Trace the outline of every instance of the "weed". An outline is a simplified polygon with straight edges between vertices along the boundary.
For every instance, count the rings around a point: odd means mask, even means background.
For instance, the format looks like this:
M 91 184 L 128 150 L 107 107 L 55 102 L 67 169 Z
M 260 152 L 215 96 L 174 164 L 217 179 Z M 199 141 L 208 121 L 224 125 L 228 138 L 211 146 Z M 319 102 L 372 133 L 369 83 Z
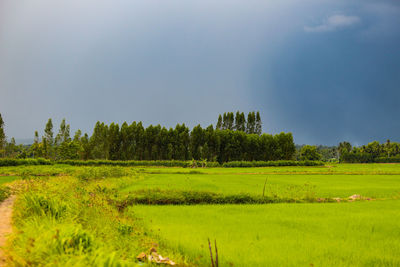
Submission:
M 52 218 L 56 219 L 60 219 L 66 212 L 68 208 L 67 204 L 45 196 L 32 193 L 28 193 L 23 196 L 24 205 L 25 209 L 23 212 L 26 218 L 33 215 L 54 217 Z

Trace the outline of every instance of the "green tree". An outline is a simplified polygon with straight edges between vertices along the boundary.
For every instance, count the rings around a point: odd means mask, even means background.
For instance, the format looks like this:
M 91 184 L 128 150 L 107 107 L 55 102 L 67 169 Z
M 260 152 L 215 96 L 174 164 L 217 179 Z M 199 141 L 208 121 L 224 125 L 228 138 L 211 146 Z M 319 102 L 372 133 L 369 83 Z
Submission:
M 249 112 L 247 118 L 246 133 L 250 134 L 254 134 L 256 129 L 256 121 L 255 112 Z
M 246 120 L 245 122 L 245 117 L 244 113 L 240 113 L 239 111 L 236 112 L 235 121 L 235 125 L 234 129 L 238 131 L 243 131 L 243 133 L 246 129 L 246 124 L 245 126 Z
M 53 126 L 52 119 L 50 118 L 47 123 L 44 130 L 45 134 L 43 138 L 45 157 L 47 158 L 54 159 L 54 143 L 53 130 Z
M 276 160 L 293 160 L 296 152 L 296 148 L 294 143 L 292 134 L 290 133 L 283 133 L 282 131 L 282 133 L 275 135 L 274 138 L 276 142 L 277 146 L 276 151 Z
M 223 126 L 222 117 L 220 113 L 218 119 L 216 126 L 216 130 L 217 129 L 221 130 Z
M 60 128 L 58 133 L 55 138 L 55 151 L 56 153 L 55 158 L 58 159 L 69 159 L 68 157 L 72 155 L 74 153 L 70 151 L 71 147 L 69 144 L 71 142 L 70 133 L 70 125 L 66 124 L 66 122 L 64 118 L 60 124 Z M 73 156 L 73 159 L 76 159 L 76 156 Z M 60 156 L 60 154 L 61 153 L 64 155 Z
M 37 158 L 39 157 L 43 157 L 43 144 L 39 142 L 39 136 L 38 131 L 35 131 L 34 138 L 34 142 L 31 147 L 31 152 L 32 150 L 33 157 Z
M 255 119 L 255 133 L 259 135 L 261 135 L 262 131 L 262 123 L 260 115 L 261 114 L 257 111 Z
M 226 113 L 223 114 L 222 131 L 223 130 L 229 129 L 228 128 L 228 117 Z
M 65 119 L 63 119 L 60 125 L 59 133 L 57 135 L 55 139 L 55 145 L 57 145 L 57 146 L 65 142 L 69 142 L 70 140 L 70 125 L 66 124 L 66 123 Z
M 95 159 L 108 159 L 109 153 L 108 131 L 108 126 L 103 123 L 101 123 L 98 121 L 95 126 L 93 132 L 92 136 L 90 138 L 92 156 L 91 157 Z
M 234 130 L 234 113 L 232 112 L 228 112 L 227 114 L 227 118 L 226 129 L 233 130 Z
M 80 158 L 84 160 L 87 160 L 91 158 L 92 154 L 92 144 L 90 141 L 90 139 L 87 133 L 85 133 L 80 139 L 81 148 L 80 153 Z
M 196 125 L 192 130 L 190 134 L 190 150 L 192 158 L 199 161 L 202 156 L 201 152 L 203 145 L 204 147 L 205 139 L 204 141 L 205 137 L 204 132 L 201 126 L 200 125 Z
M 111 123 L 108 129 L 107 141 L 109 149 L 108 148 L 109 154 L 107 158 L 112 160 L 116 160 L 120 159 L 121 135 L 120 137 L 119 125 L 117 124 Z
M 352 144 L 351 146 L 350 142 L 345 141 L 340 143 L 339 142 L 338 148 L 339 156 L 343 153 L 347 152 L 351 152 L 352 148 Z
M 303 160 L 320 160 L 321 158 L 321 154 L 318 153 L 317 148 L 316 146 L 315 146 L 306 145 L 302 147 L 300 151 L 300 159 Z
M 5 153 L 6 136 L 5 134 L 4 127 L 4 122 L 2 118 L 1 113 L 0 114 L 0 155 L 4 157 Z
M 16 157 L 19 151 L 19 149 L 16 144 L 15 138 L 13 136 L 8 144 L 7 142 L 5 148 L 5 153 L 6 157 L 8 157 L 12 158 Z

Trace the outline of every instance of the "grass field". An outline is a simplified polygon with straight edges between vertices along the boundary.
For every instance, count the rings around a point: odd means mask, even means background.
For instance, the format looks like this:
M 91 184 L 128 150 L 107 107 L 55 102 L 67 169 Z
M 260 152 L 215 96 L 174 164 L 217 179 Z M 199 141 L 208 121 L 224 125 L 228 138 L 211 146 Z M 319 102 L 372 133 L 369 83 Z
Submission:
M 0 168 L 0 185 L 5 186 L 14 181 L 11 186 L 17 197 L 14 214 L 15 233 L 8 245 L 10 260 L 18 265 L 79 266 L 131 266 L 137 264 L 136 255 L 155 245 L 162 255 L 167 255 L 183 266 L 210 266 L 207 239 L 217 240 L 221 266 L 400 266 L 400 164 L 335 164 L 330 166 L 307 167 L 227 168 L 208 168 L 98 167 L 76 167 L 64 165 L 5 167 Z M 266 177 L 265 195 L 308 202 L 314 199 L 339 197 L 345 199 L 356 194 L 373 199 L 369 201 L 330 203 L 292 203 L 245 205 L 183 205 L 175 206 L 127 205 L 125 200 L 140 193 L 151 194 L 147 190 L 163 190 L 168 194 L 209 192 L 227 196 L 242 194 L 258 197 L 262 196 Z
M 0 186 L 4 184 L 10 183 L 11 182 L 19 178 L 20 177 L 14 176 L 0 176 Z
M 226 194 L 247 193 L 249 194 L 262 195 L 265 181 L 267 177 L 266 193 L 269 194 L 290 190 L 294 186 L 293 191 L 302 187 L 306 184 L 313 186 L 316 193 L 319 197 L 347 197 L 356 194 L 360 194 L 367 197 L 376 198 L 386 198 L 396 196 L 400 196 L 400 176 L 394 175 L 326 175 L 316 174 L 312 175 L 308 174 L 282 174 L 278 175 L 264 174 L 224 174 L 152 174 L 146 175 L 131 185 L 121 190 L 123 192 L 132 192 L 146 188 L 174 189 L 179 190 L 198 190 L 209 191 Z
M 184 255 L 189 255 L 195 259 L 200 255 L 199 264 L 205 265 L 209 264 L 207 238 L 217 241 L 219 256 L 222 266 L 375 266 L 400 266 L 400 224 L 400 201 L 377 201 L 366 202 L 331 204 L 298 204 L 199 206 L 170 206 L 166 207 L 156 206 L 135 206 L 130 208 L 128 212 L 135 216 L 141 217 L 149 228 L 158 234 L 159 238 L 167 245 L 175 247 Z

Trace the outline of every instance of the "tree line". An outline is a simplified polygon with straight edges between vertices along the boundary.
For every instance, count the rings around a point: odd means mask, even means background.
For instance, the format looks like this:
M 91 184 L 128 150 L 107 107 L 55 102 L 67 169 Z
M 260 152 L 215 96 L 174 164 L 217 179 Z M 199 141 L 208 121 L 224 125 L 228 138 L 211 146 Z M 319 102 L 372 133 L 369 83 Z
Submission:
M 70 159 L 87 160 L 95 159 L 112 160 L 202 160 L 223 162 L 236 161 L 260 161 L 283 160 L 312 160 L 335 161 L 354 163 L 383 162 L 400 162 L 400 143 L 387 140 L 384 144 L 376 141 L 360 146 L 353 146 L 348 142 L 342 142 L 337 146 L 314 146 L 304 145 L 295 147 L 291 133 L 282 133 L 274 135 L 262 133 L 262 124 L 259 112 L 250 112 L 246 118 L 244 113 L 239 111 L 235 113 L 229 112 L 218 116 L 216 127 L 210 126 L 203 128 L 199 125 L 190 130 L 185 124 L 177 124 L 175 128 L 166 128 L 159 125 L 144 127 L 142 122 L 134 122 L 129 125 L 125 121 L 121 126 L 115 123 L 108 124 L 97 122 L 94 128 L 92 135 L 84 134 L 78 129 L 72 137 L 70 133 L 70 127 L 64 119 L 61 123 L 57 133 L 54 133 L 53 121 L 49 119 L 41 137 L 36 130 L 33 145 L 17 145 L 13 137 L 8 143 L 4 129 L 4 122 L 0 113 L 0 157 L 23 158 L 45 158 L 55 160 L 66 160 Z
M 384 144 L 377 141 L 370 142 L 366 145 L 363 145 L 359 147 L 353 146 L 348 142 L 341 142 L 338 146 L 338 150 L 340 157 L 340 162 L 357 163 L 361 163 L 384 162 L 400 162 L 400 143 L 387 140 Z
M 232 111 L 219 116 L 216 129 L 211 125 L 203 129 L 199 124 L 190 130 L 185 124 L 177 124 L 175 128 L 166 128 L 159 125 L 144 127 L 142 122 L 133 122 L 129 124 L 125 122 L 121 125 L 114 123 L 108 125 L 103 122 L 97 122 L 91 135 L 83 134 L 79 129 L 72 137 L 70 133 L 70 125 L 63 119 L 57 133 L 54 132 L 53 122 L 50 118 L 45 126 L 44 132 L 42 136 L 36 131 L 34 137 L 34 142 L 22 157 L 45 158 L 55 160 L 77 159 L 88 160 L 93 159 L 116 160 L 202 160 L 223 162 L 236 161 L 252 161 L 289 160 L 294 159 L 296 150 L 292 133 L 282 133 L 274 135 L 261 133 L 261 120 L 259 112 L 249 112 L 246 121 L 244 113 L 237 112 L 234 117 Z
M 256 134 L 261 135 L 262 131 L 262 124 L 261 117 L 259 112 L 249 112 L 247 116 L 247 120 L 246 122 L 245 113 L 237 111 L 235 116 L 233 112 L 224 113 L 223 115 L 220 114 L 216 125 L 216 129 L 221 130 L 229 130 L 240 131 L 244 132 L 248 134 Z

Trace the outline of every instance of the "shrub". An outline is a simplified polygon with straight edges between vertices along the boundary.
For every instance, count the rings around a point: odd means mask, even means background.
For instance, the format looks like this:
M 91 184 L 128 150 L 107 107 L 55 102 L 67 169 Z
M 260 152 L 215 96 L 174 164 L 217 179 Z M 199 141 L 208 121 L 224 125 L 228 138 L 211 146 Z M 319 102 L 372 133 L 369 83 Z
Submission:
M 41 216 L 47 216 L 52 217 L 56 219 L 60 219 L 67 211 L 67 205 L 61 202 L 58 202 L 51 198 L 36 194 L 32 193 L 28 193 L 24 195 L 23 200 L 25 202 L 23 214 L 24 213 L 26 218 L 34 214 Z
M 393 157 L 378 157 L 375 161 L 375 162 L 380 163 L 400 163 L 400 156 L 395 156 Z
M 151 205 L 186 205 L 209 204 L 262 204 L 288 202 L 314 202 L 318 201 L 313 192 L 309 189 L 295 188 L 296 192 L 290 195 L 281 195 L 267 196 L 244 194 L 245 193 L 230 195 L 225 195 L 217 193 L 205 191 L 191 191 L 169 190 L 152 189 L 133 192 L 128 198 L 122 201 L 116 201 L 115 204 L 119 210 L 122 210 L 128 206 L 136 204 Z
M 81 160 L 65 160 L 61 161 L 57 161 L 57 163 L 62 164 L 66 164 L 76 166 L 131 166 L 129 167 L 138 166 L 150 166 L 173 167 L 189 167 L 190 165 L 190 161 L 173 161 L 175 160 L 169 161 L 134 161 L 136 160 L 123 161 L 115 160 L 117 161 L 111 160 L 89 160 L 85 161 Z
M 222 167 L 269 167 L 288 166 L 323 166 L 324 164 L 323 162 L 319 161 L 302 161 L 286 160 L 282 160 L 280 161 L 237 161 L 227 162 L 222 165 Z
M 5 158 L 0 158 L 0 167 L 3 166 L 12 166 L 31 165 L 49 165 L 54 164 L 49 160 L 41 158 L 33 159 L 23 159 Z

